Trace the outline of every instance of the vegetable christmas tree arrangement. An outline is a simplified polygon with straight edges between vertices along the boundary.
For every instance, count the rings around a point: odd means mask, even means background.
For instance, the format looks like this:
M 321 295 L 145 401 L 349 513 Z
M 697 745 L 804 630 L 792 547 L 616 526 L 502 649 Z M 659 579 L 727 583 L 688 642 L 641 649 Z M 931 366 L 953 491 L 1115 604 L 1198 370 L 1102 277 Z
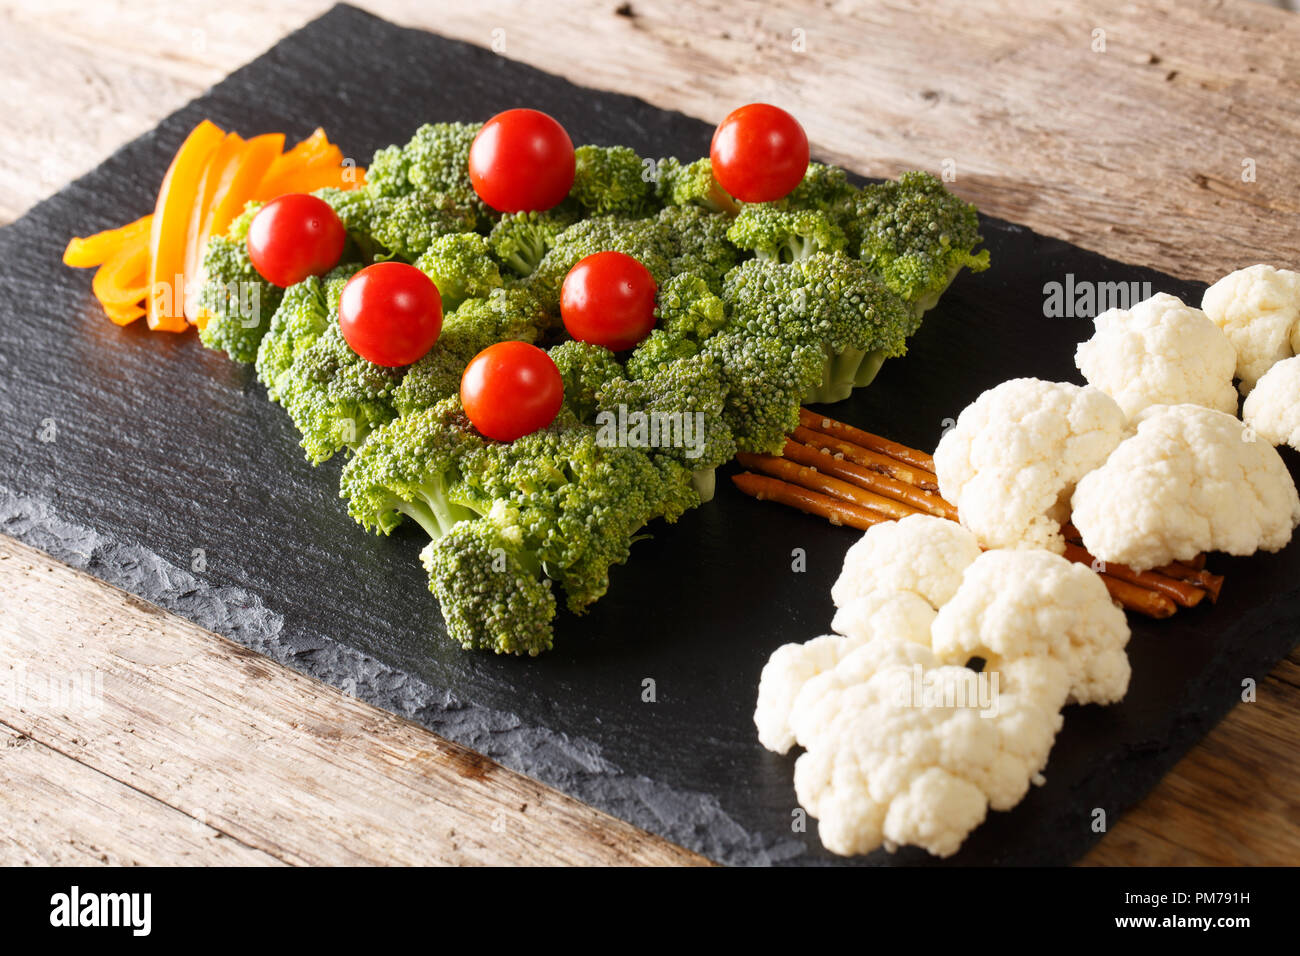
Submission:
M 482 124 L 424 125 L 406 145 L 381 149 L 363 175 L 326 151 L 323 134 L 263 167 L 246 158 L 247 146 L 205 123 L 185 142 L 164 184 L 147 247 L 141 225 L 71 243 L 66 262 L 90 266 L 102 251 L 131 258 L 130 296 L 148 306 L 121 307 L 128 294 L 100 299 L 116 322 L 146 313 L 151 328 L 178 332 L 192 319 L 204 344 L 254 367 L 269 396 L 288 412 L 313 463 L 344 454 L 341 492 L 357 522 L 385 535 L 410 518 L 432 539 L 421 555 L 452 638 L 466 647 L 530 656 L 550 648 L 557 599 L 579 613 L 606 593 L 611 566 L 627 561 L 631 544 L 656 517 L 670 522 L 712 497 L 714 470 L 738 453 L 779 453 L 804 401 L 838 401 L 872 380 L 884 359 L 904 354 L 908 337 L 961 269 L 986 269 L 975 211 L 924 172 L 858 188 L 839 169 L 810 162 L 807 136 L 792 116 L 774 107 L 752 103 L 733 112 L 717 129 L 707 159 L 643 158 L 627 147 L 574 146 L 560 123 L 536 110 L 509 110 Z M 172 272 L 187 292 L 170 300 L 156 291 Z

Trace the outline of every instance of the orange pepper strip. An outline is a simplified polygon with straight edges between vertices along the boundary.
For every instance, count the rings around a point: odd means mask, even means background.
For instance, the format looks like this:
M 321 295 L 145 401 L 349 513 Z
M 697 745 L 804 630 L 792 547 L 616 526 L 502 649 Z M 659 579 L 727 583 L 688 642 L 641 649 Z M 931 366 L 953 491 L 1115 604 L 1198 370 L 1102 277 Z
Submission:
M 85 268 L 102 265 L 123 243 L 139 236 L 147 237 L 150 231 L 152 222 L 152 213 L 124 226 L 104 231 L 85 238 L 71 238 L 63 255 L 63 263 L 69 266 Z
M 125 326 L 146 314 L 146 310 L 141 304 L 121 309 L 114 307 L 105 306 L 105 313 L 112 322 L 120 326 Z
M 227 175 L 233 177 L 245 142 L 237 133 L 231 132 L 226 134 L 212 156 L 202 176 L 196 195 L 187 232 L 183 273 L 188 281 L 194 276 L 200 254 L 199 239 L 221 186 L 228 184 Z M 194 283 L 190 280 L 188 284 L 191 288 Z
M 147 321 L 150 329 L 180 332 L 188 327 L 183 314 L 184 265 L 191 217 L 204 172 L 224 136 L 223 130 L 205 119 L 188 136 L 173 159 L 160 188 L 150 235 L 148 281 Z
M 142 238 L 139 242 L 122 248 L 96 271 L 92 284 L 94 295 L 106 309 L 123 310 L 139 304 L 147 296 L 148 256 L 148 245 Z
M 233 219 L 241 212 L 268 168 L 283 149 L 284 138 L 282 134 L 266 134 L 240 143 L 240 148 L 224 165 L 213 197 L 194 212 L 203 216 L 197 227 L 191 226 L 190 244 L 185 273 L 188 280 L 184 303 L 185 314 L 190 323 L 198 324 L 198 295 L 203 281 L 202 262 L 210 236 L 225 233 Z

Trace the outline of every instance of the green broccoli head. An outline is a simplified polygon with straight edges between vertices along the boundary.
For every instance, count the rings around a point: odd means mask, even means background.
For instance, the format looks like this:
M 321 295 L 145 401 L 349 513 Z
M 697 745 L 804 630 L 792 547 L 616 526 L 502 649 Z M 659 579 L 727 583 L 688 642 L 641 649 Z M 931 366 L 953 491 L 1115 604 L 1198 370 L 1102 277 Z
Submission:
M 793 264 L 751 259 L 728 274 L 723 295 L 730 309 L 732 326 L 756 335 L 773 337 L 793 345 L 823 350 L 824 366 L 820 383 L 803 395 L 806 402 L 833 402 L 848 397 L 852 389 L 869 383 L 885 358 L 901 355 L 906 351 L 906 341 L 919 325 L 919 316 L 885 286 L 865 263 L 841 254 L 817 253 Z
M 950 193 L 938 178 L 922 171 L 905 172 L 899 180 L 866 186 L 859 195 L 852 218 L 847 227 L 851 240 L 859 247 L 859 257 L 881 276 L 886 285 L 910 304 L 918 315 L 935 306 L 939 297 L 963 267 L 977 272 L 988 268 L 988 251 L 974 251 L 982 240 L 976 208 Z
M 443 193 L 414 193 L 399 197 L 377 197 L 370 211 L 370 237 L 392 255 L 414 262 L 428 250 L 435 239 L 442 236 L 471 232 L 476 228 L 478 216 L 474 209 L 452 195 Z
M 487 238 L 476 233 L 464 232 L 439 236 L 433 239 L 426 250 L 414 264 L 437 285 L 445 313 L 452 311 L 467 299 L 487 296 L 503 284 L 496 262 L 491 257 Z
M 210 237 L 202 263 L 202 285 L 198 300 L 199 308 L 206 313 L 206 321 L 198 336 L 206 347 L 225 351 L 235 362 L 248 363 L 255 361 L 260 343 L 285 292 L 264 279 L 253 266 L 248 254 L 246 240 L 251 220 L 261 208 L 261 203 L 249 203 L 242 214 L 234 220 L 225 235 Z
M 590 215 L 617 215 L 632 218 L 648 216 L 656 207 L 655 186 L 652 177 L 652 161 L 644 160 L 633 150 L 624 146 L 608 147 L 585 145 L 575 149 L 575 178 L 569 195 Z
M 367 184 L 376 195 L 398 197 L 415 191 L 424 192 L 462 194 L 467 189 L 472 191 L 468 173 L 468 159 L 470 148 L 483 124 L 452 123 L 427 124 L 420 127 L 404 146 L 388 146 L 376 153 L 366 173 Z
M 459 393 L 460 382 L 465 366 L 482 350 L 499 341 L 513 340 L 534 342 L 559 324 L 558 316 L 546 310 L 528 287 L 520 284 L 492 290 L 485 298 L 468 299 L 446 316 L 438 340 L 426 355 L 411 366 L 393 394 L 394 406 L 402 416 L 427 408 Z
M 297 356 L 277 382 L 277 401 L 287 411 L 301 435 L 301 444 L 311 461 L 317 465 L 344 448 L 356 449 L 373 430 L 396 416 L 393 394 L 405 370 L 377 365 L 358 356 L 347 343 L 338 324 L 334 320 L 308 349 Z
M 837 223 L 842 221 L 843 217 L 851 212 L 859 191 L 848 179 L 845 171 L 839 167 L 812 162 L 808 167 L 803 178 L 790 194 L 772 205 L 784 210 L 813 210 L 826 213 Z
M 748 204 L 737 216 L 727 232 L 727 237 L 735 246 L 752 252 L 760 260 L 775 262 L 795 262 L 803 260 L 818 252 L 838 252 L 844 249 L 847 239 L 842 229 L 836 225 L 828 213 L 813 209 L 781 209 L 772 204 Z
M 394 419 L 373 432 L 345 466 L 341 475 L 340 495 L 348 500 L 348 513 L 366 529 L 387 535 L 407 516 L 416 521 L 432 538 L 438 538 L 458 522 L 474 516 L 475 512 L 452 498 L 451 490 L 458 479 L 461 460 L 485 442 L 472 428 L 454 396 L 428 408 Z
M 713 291 L 719 291 L 724 275 L 739 262 L 739 252 L 727 238 L 730 216 L 710 212 L 698 205 L 691 204 L 683 206 L 666 206 L 658 214 L 659 222 L 667 228 L 673 240 L 669 266 L 673 274 L 689 272 L 703 278 Z
M 533 273 L 542 259 L 555 243 L 556 237 L 581 217 L 574 204 L 567 201 L 550 210 L 503 214 L 489 233 L 488 242 L 493 255 L 504 265 L 520 276 L 527 276 Z
M 608 382 L 624 379 L 624 371 L 613 352 L 599 345 L 570 339 L 550 349 L 548 353 L 559 371 L 563 381 L 564 402 L 579 421 L 590 422 L 598 410 L 598 396 Z
M 656 304 L 656 328 L 635 348 L 627 362 L 627 375 L 633 378 L 643 378 L 659 366 L 681 358 L 688 358 L 698 353 L 701 343 L 726 323 L 725 305 L 699 274 L 682 273 L 673 276 L 658 289 Z
M 728 328 L 706 341 L 701 353 L 715 359 L 726 393 L 724 419 L 730 427 L 738 451 L 779 454 L 785 443 L 787 434 L 798 426 L 800 406 L 804 395 L 819 384 L 823 376 L 825 357 L 821 348 L 789 343 L 775 337 Z
M 697 204 L 712 212 L 733 215 L 739 211 L 740 205 L 714 178 L 710 160 L 706 157 L 684 165 L 673 156 L 657 161 L 655 168 L 656 192 L 659 199 L 664 205 L 680 205 Z
M 535 656 L 552 648 L 553 638 L 552 622 L 557 608 L 549 577 L 540 576 L 532 553 L 519 548 L 512 525 L 503 528 L 489 518 L 461 522 L 426 547 L 420 557 L 429 576 L 430 588 L 439 601 L 449 637 L 466 649 L 489 650 L 496 653 Z
M 255 367 L 259 381 L 266 387 L 269 397 L 274 401 L 279 401 L 280 383 L 295 360 L 309 348 L 335 320 L 343 288 L 360 267 L 357 263 L 336 268 L 322 277 L 313 276 L 284 290 L 283 298 L 269 322 L 269 328 L 258 349 Z
M 530 278 L 530 285 L 552 309 L 558 309 L 559 294 L 564 279 L 575 264 L 587 256 L 604 251 L 617 251 L 638 259 L 651 273 L 657 283 L 662 283 L 672 274 L 671 261 L 677 248 L 670 229 L 656 217 L 627 219 L 611 216 L 597 216 L 583 220 L 566 229 L 556 237 L 554 246 L 547 252 Z

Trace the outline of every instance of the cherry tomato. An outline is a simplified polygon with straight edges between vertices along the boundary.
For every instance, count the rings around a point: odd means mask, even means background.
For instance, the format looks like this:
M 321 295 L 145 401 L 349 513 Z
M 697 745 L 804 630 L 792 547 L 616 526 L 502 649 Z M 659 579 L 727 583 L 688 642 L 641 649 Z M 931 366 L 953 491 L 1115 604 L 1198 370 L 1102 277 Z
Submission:
M 650 271 L 636 258 L 619 252 L 607 251 L 593 254 L 579 261 L 567 274 L 561 290 L 560 304 L 563 323 L 573 338 L 603 346 L 615 352 L 629 349 L 644 339 L 654 327 L 657 285 Z
M 411 364 L 426 354 L 439 337 L 442 323 L 442 308 L 440 295 L 434 281 L 414 266 L 389 260 L 360 269 L 345 285 L 339 302 L 339 324 L 345 340 L 359 356 L 379 365 L 395 368 Z
M 716 129 L 711 144 L 711 162 L 714 176 L 727 192 L 744 202 L 766 202 L 783 198 L 803 179 L 810 160 L 809 144 L 804 129 L 790 113 L 771 105 L 755 102 L 732 111 Z
M 321 275 L 335 266 L 341 257 L 346 237 L 344 226 L 332 208 L 321 199 L 304 193 L 289 193 L 268 202 L 253 218 L 247 236 L 247 248 L 253 266 L 264 279 L 279 287 L 287 287 L 314 275 Z
M 547 426 L 554 420 L 563 403 L 563 381 L 555 363 L 545 351 L 528 343 L 516 341 L 502 341 L 486 348 L 473 358 L 462 375 L 460 394 L 463 407 L 472 424 L 486 437 L 499 441 L 511 441 Z
M 551 209 L 566 197 L 572 186 L 575 168 L 574 147 L 568 134 L 558 122 L 546 113 L 529 109 L 512 109 L 498 114 L 485 123 L 472 144 L 469 155 L 469 173 L 473 187 L 480 198 L 501 213 Z

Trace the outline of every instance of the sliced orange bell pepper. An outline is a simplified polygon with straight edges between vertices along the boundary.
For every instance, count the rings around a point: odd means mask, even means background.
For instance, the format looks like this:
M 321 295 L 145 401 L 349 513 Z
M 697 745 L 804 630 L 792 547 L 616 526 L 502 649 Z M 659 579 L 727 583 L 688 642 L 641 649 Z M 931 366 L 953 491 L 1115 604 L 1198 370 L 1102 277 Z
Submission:
M 103 231 L 86 238 L 71 238 L 63 255 L 63 263 L 69 266 L 86 268 L 102 265 L 117 249 L 123 243 L 139 236 L 148 237 L 152 224 L 152 213 L 124 226 Z
M 208 219 L 218 191 L 228 183 L 228 176 L 233 178 L 245 141 L 237 133 L 231 132 L 226 134 L 214 152 L 203 173 L 197 190 L 186 236 L 186 246 L 183 273 L 188 278 L 193 276 L 199 255 L 199 239 L 205 223 Z
M 150 236 L 148 277 L 147 320 L 150 329 L 180 332 L 188 327 L 183 314 L 184 290 L 184 271 L 188 231 L 205 170 L 224 136 L 223 130 L 205 119 L 188 136 L 176 154 L 164 178 L 157 201 Z
M 191 224 L 185 272 L 187 287 L 184 300 L 184 314 L 191 323 L 197 323 L 199 291 L 203 280 L 202 258 L 210 236 L 224 233 L 234 218 L 244 207 L 268 168 L 281 152 L 284 142 L 284 134 L 268 134 L 244 141 L 232 133 L 219 149 L 209 168 L 209 178 L 216 181 L 214 188 L 193 211 L 199 222 Z M 226 144 L 232 136 L 238 140 L 237 148 L 228 154 Z
M 104 310 L 109 319 L 115 324 L 122 326 L 127 325 L 146 314 L 146 310 L 141 304 L 124 308 L 120 308 L 105 306 Z
M 148 245 L 144 240 L 123 247 L 96 271 L 92 284 L 93 291 L 96 297 L 105 308 L 123 309 L 140 304 L 146 298 L 148 291 Z

